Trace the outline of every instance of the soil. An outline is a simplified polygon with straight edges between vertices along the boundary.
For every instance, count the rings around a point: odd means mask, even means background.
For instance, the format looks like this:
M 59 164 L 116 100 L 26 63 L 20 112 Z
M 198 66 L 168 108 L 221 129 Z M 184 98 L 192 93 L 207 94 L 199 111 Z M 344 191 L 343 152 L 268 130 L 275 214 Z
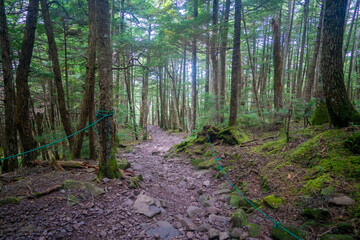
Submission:
M 11 196 L 28 196 L 36 192 L 40 192 L 62 183 L 66 179 L 92 182 L 104 189 L 105 193 L 97 197 L 88 194 L 82 190 L 72 190 L 62 189 L 36 199 L 23 199 L 17 204 L 9 204 L 0 206 L 0 239 L 157 239 L 209 239 L 208 231 L 203 232 L 198 229 L 200 225 L 214 228 L 219 233 L 227 232 L 231 226 L 230 217 L 235 208 L 228 205 L 227 200 L 229 193 L 215 194 L 219 189 L 226 189 L 233 190 L 225 179 L 216 179 L 217 170 L 213 169 L 199 171 L 192 166 L 186 156 L 169 155 L 168 151 L 173 145 L 181 142 L 185 135 L 166 132 L 157 127 L 149 126 L 148 130 L 152 139 L 136 145 L 131 153 L 119 152 L 117 158 L 126 157 L 131 164 L 130 171 L 134 171 L 136 175 L 142 175 L 143 179 L 140 188 L 135 189 L 129 188 L 129 179 L 116 180 L 106 179 L 96 183 L 96 174 L 90 170 L 83 169 L 61 172 L 54 172 L 50 168 L 42 167 L 28 168 L 13 174 L 8 182 L 2 178 L 3 185 L 0 194 L 0 198 Z M 250 183 L 249 188 L 250 198 L 258 198 L 261 194 L 260 187 L 261 183 L 258 178 L 257 171 L 261 164 L 251 169 L 239 166 L 232 171 L 229 178 L 233 180 L 235 175 L 244 177 Z M 148 217 L 135 211 L 134 204 L 139 195 L 145 195 L 154 199 L 157 204 L 156 208 L 160 213 L 152 217 Z M 248 215 L 249 222 L 259 224 L 262 230 L 257 239 L 271 239 L 269 232 L 274 225 L 257 212 Z M 190 217 L 186 214 L 190 205 L 200 208 L 198 215 Z M 285 220 L 274 210 L 267 209 L 266 213 L 276 220 Z M 167 230 L 159 227 L 159 223 L 168 223 Z M 203 199 L 208 195 L 210 199 L 205 207 Z M 222 146 L 215 146 L 216 151 L 221 152 Z M 173 232 L 169 235 L 162 234 L 169 229 Z

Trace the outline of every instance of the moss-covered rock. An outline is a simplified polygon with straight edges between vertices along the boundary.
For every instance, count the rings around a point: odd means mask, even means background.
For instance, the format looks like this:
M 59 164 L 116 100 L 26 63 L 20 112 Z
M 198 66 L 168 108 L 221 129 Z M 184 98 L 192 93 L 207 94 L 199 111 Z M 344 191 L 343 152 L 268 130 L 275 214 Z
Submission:
M 299 239 L 295 237 L 281 228 L 279 227 L 275 227 L 277 228 L 272 228 L 271 233 L 271 234 L 275 239 L 282 240 L 297 240 Z M 307 238 L 310 234 L 306 231 L 299 227 L 287 225 L 283 225 L 283 227 L 298 237 L 299 237 L 302 239 L 307 239 Z
M 73 180 L 65 180 L 62 185 L 63 188 L 66 189 L 70 189 L 75 190 L 73 189 L 80 190 L 85 190 L 87 191 L 95 197 L 105 193 L 105 192 L 102 188 L 98 187 L 93 184 L 89 182 L 81 182 Z
M 279 207 L 283 202 L 282 198 L 279 198 L 274 195 L 271 195 L 264 197 L 263 202 L 265 203 L 272 208 L 276 209 L 280 208 Z
M 248 228 L 249 237 L 254 238 L 256 238 L 261 232 L 261 226 L 256 224 L 248 224 L 246 225 Z
M 222 168 L 223 170 L 222 172 L 220 169 L 216 175 L 216 178 L 219 179 L 225 176 L 224 173 L 225 171 L 225 174 L 230 170 L 233 168 L 231 166 L 227 166 Z
M 306 208 L 302 210 L 302 215 L 308 219 L 311 219 L 324 222 L 328 220 L 330 220 L 329 219 L 331 215 L 329 211 L 329 210 L 321 208 Z
M 131 165 L 126 158 L 123 158 L 119 160 L 118 163 L 118 167 L 123 170 L 124 170 L 131 167 Z
M 239 207 L 239 203 L 241 198 L 243 197 L 240 196 L 235 194 L 231 194 L 229 198 L 229 205 L 230 205 L 234 207 Z
M 311 123 L 311 125 L 320 125 L 331 122 L 330 121 L 330 118 L 327 107 L 325 102 L 322 102 L 316 106 L 314 113 L 310 121 Z
M 129 179 L 129 184 L 130 188 L 138 188 L 142 185 L 140 185 L 143 180 L 143 179 L 142 175 L 137 175 L 139 176 L 131 177 Z
M 330 196 L 334 194 L 335 192 L 335 188 L 333 186 L 329 186 L 324 188 L 321 190 L 321 195 L 326 196 Z
M 241 227 L 247 225 L 248 223 L 246 214 L 244 210 L 240 208 L 241 209 L 237 209 L 233 214 L 232 213 L 231 220 L 233 227 Z
M 201 169 L 208 169 L 212 167 L 216 167 L 217 165 L 217 163 L 215 159 L 211 159 L 211 160 L 204 161 L 200 163 L 199 163 L 198 167 Z
M 65 180 L 62 185 L 62 188 L 67 189 L 79 189 L 83 187 L 85 183 L 73 180 L 69 179 L 71 180 Z
M 229 127 L 219 132 L 217 136 L 217 139 L 221 139 L 225 141 L 224 142 L 230 145 L 237 145 L 250 140 L 248 136 L 240 130 L 235 127 Z
M 187 148 L 190 143 L 190 141 L 182 141 L 181 143 L 176 146 L 176 151 L 178 152 L 182 152 Z
M 190 162 L 192 165 L 193 166 L 198 169 L 199 169 L 199 164 L 207 160 L 204 159 L 202 158 L 198 159 L 190 159 Z
M 330 234 L 326 234 L 324 235 L 319 239 L 322 240 L 353 240 L 354 238 L 352 236 L 348 235 L 344 235 Z
M 12 204 L 17 203 L 20 201 L 17 197 L 10 196 L 10 197 L 0 199 L 0 206 L 8 204 Z

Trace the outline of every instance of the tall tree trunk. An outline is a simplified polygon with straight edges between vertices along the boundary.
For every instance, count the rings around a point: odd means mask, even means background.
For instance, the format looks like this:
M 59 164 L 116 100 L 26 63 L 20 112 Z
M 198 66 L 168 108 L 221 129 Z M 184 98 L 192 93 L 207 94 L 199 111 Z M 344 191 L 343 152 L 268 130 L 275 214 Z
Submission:
M 31 130 L 31 125 L 29 109 L 30 107 L 30 92 L 28 82 L 28 78 L 30 69 L 30 65 L 32 57 L 35 35 L 36 26 L 37 22 L 39 1 L 37 0 L 29 0 L 28 11 L 26 17 L 26 23 L 18 67 L 16 73 L 16 85 L 17 89 L 16 94 L 16 117 L 17 127 L 19 132 L 22 145 L 24 151 L 28 151 L 36 147 L 36 143 Z M 28 154 L 24 155 L 23 160 L 23 165 L 28 166 L 32 160 L 34 160 L 37 155 L 36 151 Z
M 219 95 L 220 95 L 219 102 L 219 108 L 221 112 L 220 115 L 220 122 L 222 123 L 224 120 L 224 116 L 225 94 L 226 72 L 226 56 L 228 33 L 228 24 L 230 9 L 230 0 L 226 0 L 225 5 L 225 10 L 223 23 L 221 25 L 221 42 L 220 63 L 220 68 Z
M 307 73 L 305 86 L 304 89 L 304 95 L 303 93 L 305 103 L 309 102 L 311 98 L 311 93 L 313 88 L 315 76 L 316 65 L 319 53 L 321 36 L 322 32 L 322 27 L 324 12 L 324 2 L 322 2 L 321 8 L 321 12 L 318 27 L 317 36 L 315 42 L 313 54 L 311 62 L 309 69 Z
M 208 30 L 206 33 L 206 42 L 205 49 L 206 53 L 205 68 L 206 73 L 205 80 L 205 101 L 204 106 L 205 111 L 208 111 L 209 107 L 209 94 L 210 76 L 210 33 Z M 207 12 L 211 11 L 210 10 L 210 1 L 208 1 L 207 8 Z M 207 22 L 207 29 L 209 29 L 209 22 Z
M 62 84 L 61 73 L 59 61 L 58 56 L 58 52 L 54 36 L 49 12 L 46 0 L 41 0 L 42 15 L 44 19 L 44 23 L 48 40 L 49 50 L 50 55 L 52 62 L 52 67 L 54 75 L 54 78 L 57 90 L 58 102 L 61 119 L 64 129 L 67 135 L 71 135 L 73 132 L 71 125 L 71 121 L 66 106 L 63 87 Z M 70 150 L 73 146 L 73 138 L 68 138 Z
M 303 22 L 304 26 L 303 30 L 301 48 L 300 55 L 300 59 L 298 72 L 296 90 L 296 98 L 299 99 L 301 98 L 302 89 L 303 81 L 303 62 L 304 56 L 305 44 L 307 32 L 308 13 L 309 9 L 309 0 L 305 0 L 304 9 L 304 20 Z
M 347 84 L 347 91 L 350 99 L 354 98 L 353 97 L 352 90 L 352 83 L 351 85 L 353 67 L 354 65 L 354 59 L 355 61 L 357 57 L 358 45 L 359 33 L 357 24 L 355 24 L 354 35 L 353 43 L 350 60 L 349 67 L 348 79 Z
M 213 0 L 213 9 L 212 22 L 212 26 L 211 47 L 210 45 L 211 50 L 212 72 L 212 79 L 211 83 L 212 87 L 212 92 L 214 96 L 215 104 L 215 113 L 214 120 L 215 122 L 219 122 L 219 87 L 218 89 L 219 83 L 219 78 L 217 52 L 217 36 L 218 30 L 217 32 L 218 25 L 217 27 L 218 21 L 218 8 L 219 10 L 218 0 Z
M 282 86 L 281 82 L 282 64 L 281 47 L 280 38 L 281 36 L 280 31 L 280 27 L 278 19 L 273 19 L 272 22 L 273 31 L 274 39 L 273 53 L 274 69 L 274 106 L 277 112 L 282 106 Z
M 360 116 L 351 103 L 347 94 L 344 82 L 343 64 L 342 57 L 344 26 L 346 8 L 347 0 L 327 0 L 326 3 L 324 19 L 323 48 L 321 62 L 321 73 L 323 81 L 323 85 L 324 93 L 328 110 L 332 124 L 336 127 L 346 127 L 352 122 L 358 124 L 360 121 Z
M 229 126 L 232 126 L 236 125 L 237 113 L 238 92 L 238 88 L 239 82 L 241 78 L 241 55 L 240 48 L 241 40 L 240 42 L 241 32 L 241 0 L 235 0 L 235 16 L 234 29 L 233 50 L 232 61 L 231 84 L 231 90 L 230 107 Z M 239 95 L 241 92 L 239 90 Z
M 345 46 L 344 45 L 343 61 L 345 61 L 346 54 L 348 50 L 349 45 L 351 36 L 352 34 L 352 30 L 355 20 L 358 9 L 359 8 L 360 0 L 357 0 L 355 6 L 354 13 L 353 11 L 353 16 L 351 22 L 348 36 Z M 346 22 L 345 23 L 346 25 Z
M 16 124 L 13 118 L 16 112 L 15 105 L 16 107 L 15 90 L 13 79 L 12 64 L 11 60 L 10 49 L 10 45 L 6 18 L 4 0 L 0 0 L 0 35 L 1 55 L 2 65 L 4 84 L 4 92 L 5 96 L 4 100 L 5 110 L 5 128 L 4 132 L 5 140 L 5 144 L 4 149 L 5 157 L 11 156 L 17 154 L 17 135 Z M 2 172 L 9 172 L 13 171 L 18 168 L 18 159 L 14 157 L 14 158 L 4 160 L 2 167 Z
M 186 93 L 185 89 L 186 85 L 186 49 L 187 51 L 186 46 L 185 44 L 184 51 L 183 69 L 183 83 L 182 100 L 182 122 L 183 126 L 182 127 L 185 132 L 186 130 L 185 125 L 185 117 L 186 109 L 185 111 L 186 105 Z M 205 98 L 206 100 L 206 95 Z
M 86 75 L 84 87 L 84 92 L 82 101 L 80 109 L 79 123 L 78 124 L 77 130 L 83 129 L 86 125 L 86 123 L 92 108 L 94 100 L 95 80 L 96 55 L 96 28 L 95 23 L 96 19 L 95 4 L 95 0 L 88 0 L 88 18 L 89 24 L 88 47 L 88 60 L 86 68 Z M 81 149 L 84 136 L 84 131 L 83 131 L 76 135 L 75 141 L 75 145 L 72 154 L 74 159 L 80 158 Z M 90 127 L 90 132 L 92 129 Z
M 97 40 L 96 44 L 98 61 L 99 90 L 100 92 L 99 101 L 100 99 L 99 109 L 102 111 L 113 111 L 113 94 L 112 71 L 112 62 L 110 38 L 110 23 L 109 4 L 108 0 L 96 0 L 96 24 Z M 116 158 L 115 154 L 112 154 L 110 148 L 112 145 L 114 148 L 114 138 L 115 134 L 114 125 L 114 120 L 113 116 L 109 116 L 98 123 L 99 131 L 99 143 L 100 147 L 99 152 L 99 171 L 98 176 L 101 178 L 105 177 L 110 178 L 116 178 L 122 176 L 117 166 Z
M 196 88 L 197 84 L 196 81 L 197 65 L 196 67 L 197 61 L 197 35 L 196 28 L 195 26 L 192 42 L 192 78 L 191 82 L 192 92 L 192 99 L 191 103 L 192 107 L 191 122 L 191 132 L 195 129 L 196 125 L 196 117 L 197 92 Z M 194 0 L 193 5 L 194 3 L 194 19 L 197 19 L 198 13 L 198 0 Z

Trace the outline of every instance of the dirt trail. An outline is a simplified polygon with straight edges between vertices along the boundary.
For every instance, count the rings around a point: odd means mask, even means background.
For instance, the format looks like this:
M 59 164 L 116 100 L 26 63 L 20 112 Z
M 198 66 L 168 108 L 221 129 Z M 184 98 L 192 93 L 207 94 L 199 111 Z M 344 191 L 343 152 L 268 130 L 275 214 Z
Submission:
M 72 192 L 68 190 L 62 190 L 35 200 L 23 200 L 18 204 L 0 206 L 0 239 L 207 239 L 218 236 L 222 239 L 231 239 L 227 232 L 230 227 L 230 217 L 235 208 L 228 205 L 226 199 L 230 191 L 226 181 L 214 179 L 215 170 L 205 170 L 199 171 L 193 168 L 187 159 L 175 157 L 167 157 L 167 152 L 174 144 L 181 143 L 182 135 L 168 133 L 154 126 L 149 126 L 148 129 L 152 139 L 135 146 L 133 152 L 129 153 L 119 154 L 119 158 L 126 157 L 131 164 L 131 169 L 138 175 L 142 175 L 144 180 L 140 189 L 128 189 L 128 184 L 121 180 L 113 180 L 105 179 L 97 185 L 105 189 L 105 194 L 95 198 L 84 198 L 75 205 L 69 203 L 69 196 Z M 74 172 L 75 176 L 84 178 L 95 177 L 94 173 Z M 249 239 L 245 228 L 240 234 L 242 239 Z

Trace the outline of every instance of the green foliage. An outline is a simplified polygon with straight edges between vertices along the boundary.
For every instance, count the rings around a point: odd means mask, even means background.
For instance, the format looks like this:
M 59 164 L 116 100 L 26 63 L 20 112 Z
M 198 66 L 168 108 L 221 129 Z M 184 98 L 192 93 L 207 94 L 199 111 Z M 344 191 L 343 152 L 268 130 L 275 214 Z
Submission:
M 360 132 L 357 132 L 349 136 L 345 139 L 344 146 L 350 150 L 352 152 L 356 154 L 360 154 Z
M 331 178 L 329 173 L 325 173 L 313 179 L 310 179 L 306 181 L 303 192 L 304 191 L 306 193 L 311 194 L 315 192 L 319 192 L 326 183 L 330 183 L 332 179 Z

